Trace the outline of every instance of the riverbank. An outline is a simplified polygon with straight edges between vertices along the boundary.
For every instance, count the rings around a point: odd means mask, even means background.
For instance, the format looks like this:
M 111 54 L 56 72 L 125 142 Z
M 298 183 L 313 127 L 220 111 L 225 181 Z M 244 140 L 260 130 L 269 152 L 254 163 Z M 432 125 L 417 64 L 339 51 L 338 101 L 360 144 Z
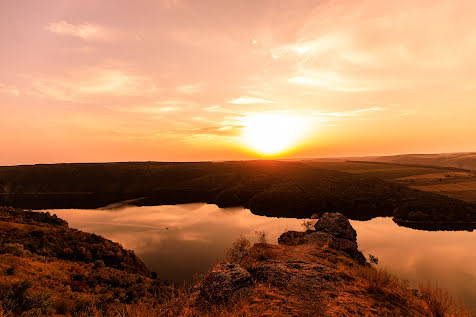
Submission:
M 356 233 L 346 218 L 339 214 L 326 214 L 315 224 L 315 229 L 304 232 L 292 231 L 284 233 L 279 240 L 279 245 L 273 245 L 258 243 L 249 248 L 245 240 L 238 241 L 229 252 L 229 262 L 222 263 L 212 269 L 199 284 L 185 291 L 161 311 L 162 316 L 196 316 L 200 315 L 215 316 L 451 316 L 472 316 L 453 304 L 440 306 L 437 302 L 447 300 L 451 302 L 449 297 L 437 297 L 438 290 L 423 286 L 420 291 L 409 288 L 407 284 L 390 273 L 371 265 L 357 248 Z

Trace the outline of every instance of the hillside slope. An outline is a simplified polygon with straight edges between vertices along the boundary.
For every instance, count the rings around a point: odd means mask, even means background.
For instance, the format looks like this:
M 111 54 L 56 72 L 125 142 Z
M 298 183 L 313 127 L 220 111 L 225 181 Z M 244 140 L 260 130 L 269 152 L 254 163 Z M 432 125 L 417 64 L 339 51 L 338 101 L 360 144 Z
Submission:
M 465 169 L 476 170 L 476 152 L 470 152 L 468 153 L 455 153 L 433 154 L 407 154 L 403 155 L 387 156 L 372 158 L 372 161 L 394 163 L 408 164 L 429 165 L 445 167 L 450 167 L 461 168 Z
M 112 315 L 119 310 L 124 309 L 127 305 L 143 301 L 152 309 L 171 295 L 171 289 L 159 280 L 151 278 L 151 274 L 141 260 L 134 255 L 133 251 L 125 250 L 118 244 L 96 235 L 69 228 L 66 222 L 47 213 L 32 212 L 4 207 L 0 207 L 0 311 L 17 315 L 24 313 L 28 315 L 75 314 L 100 314 Z

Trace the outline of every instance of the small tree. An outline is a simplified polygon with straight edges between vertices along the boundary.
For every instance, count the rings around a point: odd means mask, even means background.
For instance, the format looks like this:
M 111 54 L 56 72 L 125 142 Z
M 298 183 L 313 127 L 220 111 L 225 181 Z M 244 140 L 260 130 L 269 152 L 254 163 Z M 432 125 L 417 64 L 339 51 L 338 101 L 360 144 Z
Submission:
M 249 240 L 242 236 L 238 238 L 226 252 L 226 258 L 229 262 L 236 263 L 241 265 L 243 262 L 249 255 L 251 247 L 251 244 Z

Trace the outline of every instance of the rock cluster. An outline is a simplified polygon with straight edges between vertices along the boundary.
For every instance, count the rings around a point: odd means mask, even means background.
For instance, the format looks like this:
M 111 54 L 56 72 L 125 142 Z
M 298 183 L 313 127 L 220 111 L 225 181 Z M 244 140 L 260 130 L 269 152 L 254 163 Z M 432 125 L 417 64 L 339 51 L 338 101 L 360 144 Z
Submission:
M 346 217 L 339 213 L 324 213 L 315 225 L 315 231 L 308 231 L 304 232 L 290 231 L 282 234 L 278 240 L 278 243 L 284 245 L 296 245 L 308 243 L 312 243 L 314 241 L 322 241 L 322 239 L 327 239 L 331 241 L 332 247 L 346 254 L 361 264 L 365 264 L 366 262 L 365 258 L 358 248 L 356 240 L 357 234 Z
M 329 269 L 317 263 L 310 263 L 288 259 L 285 263 L 268 259 L 248 271 L 237 264 L 225 263 L 217 265 L 204 279 L 199 289 L 199 300 L 215 304 L 229 301 L 238 294 L 243 294 L 252 286 L 253 282 L 265 282 L 275 286 L 285 287 L 289 283 L 302 284 L 303 277 L 299 278 L 297 272 L 324 272 Z M 308 244 L 312 248 L 314 243 L 318 245 L 328 244 L 334 249 L 339 251 L 361 264 L 366 264 L 365 258 L 357 247 L 356 238 L 357 234 L 345 217 L 339 213 L 325 213 L 315 225 L 315 230 L 309 230 L 305 232 L 289 231 L 281 235 L 278 241 L 279 245 L 301 245 Z
M 216 266 L 204 279 L 200 288 L 200 297 L 210 303 L 228 302 L 234 294 L 235 295 L 253 283 L 250 273 L 239 265 L 232 263 L 224 263 Z
M 325 213 L 318 221 L 314 226 L 316 231 L 320 232 L 324 232 L 329 234 L 335 237 L 350 240 L 356 242 L 357 233 L 356 232 L 351 225 L 348 219 L 339 213 Z

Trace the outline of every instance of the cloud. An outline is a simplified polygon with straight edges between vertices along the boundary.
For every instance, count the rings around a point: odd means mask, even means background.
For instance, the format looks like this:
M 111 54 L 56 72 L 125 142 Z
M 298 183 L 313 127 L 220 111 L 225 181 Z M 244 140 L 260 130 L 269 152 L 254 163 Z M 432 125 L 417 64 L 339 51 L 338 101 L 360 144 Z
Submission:
M 372 88 L 361 85 L 361 83 L 349 79 L 345 79 L 338 74 L 334 72 L 328 72 L 324 73 L 317 73 L 310 76 L 297 76 L 289 79 L 288 81 L 295 84 L 312 86 L 319 87 L 333 91 L 350 92 L 359 92 L 373 90 Z
M 339 112 L 313 112 L 312 115 L 314 116 L 335 117 L 352 117 L 357 116 L 363 113 L 376 112 L 378 112 L 386 110 L 386 108 L 380 107 L 371 107 L 367 108 L 364 108 L 355 110 Z
M 184 100 L 176 99 L 168 99 L 154 102 L 149 104 L 137 106 L 132 105 L 130 106 L 104 106 L 109 110 L 119 112 L 137 113 L 150 114 L 163 114 L 181 111 L 198 106 L 196 103 Z
M 14 95 L 14 96 L 18 96 L 20 95 L 20 91 L 15 87 L 11 86 L 1 83 L 0 84 L 0 93 L 4 93 Z
M 179 110 L 179 108 L 175 107 L 168 106 L 164 107 L 142 106 L 137 107 L 133 106 L 104 106 L 109 110 L 119 112 L 137 113 L 148 114 L 161 114 L 173 112 Z
M 233 125 L 226 126 L 215 126 L 198 128 L 190 129 L 174 130 L 173 132 L 175 133 L 189 135 L 208 135 L 219 136 L 232 137 L 236 137 L 240 136 L 242 132 L 243 126 Z
M 33 81 L 34 88 L 43 95 L 59 100 L 70 101 L 81 101 L 87 97 L 96 96 L 143 96 L 155 93 L 159 90 L 152 79 L 147 77 L 131 73 L 121 69 L 115 68 L 95 67 L 80 70 L 69 74 L 61 78 L 49 79 L 37 79 Z
M 274 103 L 274 101 L 269 100 L 260 98 L 252 97 L 244 96 L 246 97 L 240 97 L 236 99 L 229 101 L 229 103 L 234 104 L 267 104 Z
M 217 105 L 211 106 L 203 108 L 203 110 L 209 112 L 226 113 L 236 113 L 235 111 L 230 109 L 226 108 Z
M 202 83 L 198 83 L 196 84 L 182 85 L 177 87 L 176 89 L 179 93 L 186 94 L 196 94 L 201 92 L 203 87 L 203 85 Z
M 46 30 L 55 33 L 59 35 L 67 36 L 71 36 L 80 38 L 84 40 L 108 40 L 112 39 L 112 31 L 104 27 L 97 24 L 88 23 L 76 24 L 76 25 L 68 23 L 64 21 L 63 21 L 49 23 L 46 27 Z

